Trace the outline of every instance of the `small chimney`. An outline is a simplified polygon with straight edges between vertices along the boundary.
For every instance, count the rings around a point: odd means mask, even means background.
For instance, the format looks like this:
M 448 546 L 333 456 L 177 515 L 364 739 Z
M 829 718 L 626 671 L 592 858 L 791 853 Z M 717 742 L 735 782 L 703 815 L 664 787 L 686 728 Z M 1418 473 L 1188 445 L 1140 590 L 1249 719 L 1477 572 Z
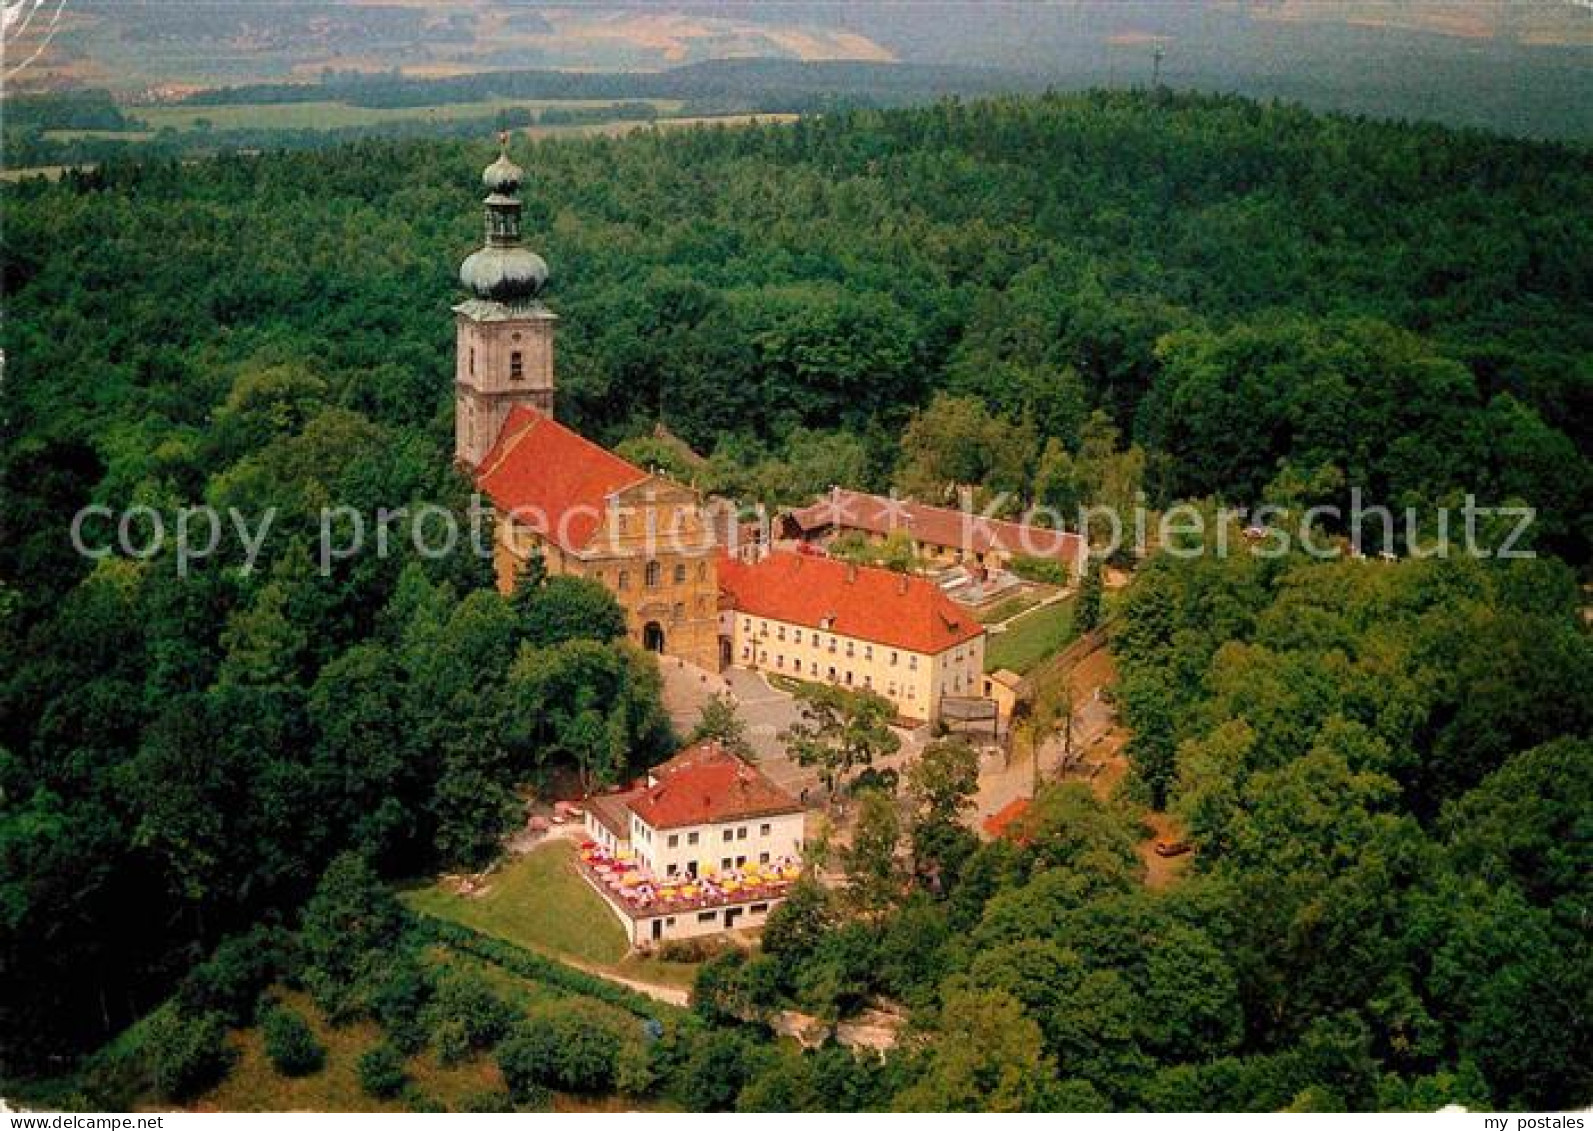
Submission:
M 851 584 L 855 583 L 858 575 L 858 566 L 854 563 L 848 563 L 846 574 L 846 583 Z
M 897 593 L 904 596 L 908 593 L 909 585 L 909 579 L 905 574 L 899 576 L 897 584 Z

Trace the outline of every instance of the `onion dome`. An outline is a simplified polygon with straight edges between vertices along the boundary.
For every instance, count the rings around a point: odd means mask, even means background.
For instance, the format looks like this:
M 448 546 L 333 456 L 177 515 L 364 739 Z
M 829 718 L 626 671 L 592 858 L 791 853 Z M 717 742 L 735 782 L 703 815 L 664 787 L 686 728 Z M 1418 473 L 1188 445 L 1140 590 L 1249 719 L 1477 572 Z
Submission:
M 482 180 L 489 193 L 485 201 L 485 244 L 464 261 L 459 272 L 460 282 L 478 299 L 512 305 L 537 299 L 548 280 L 548 266 L 541 257 L 522 245 L 520 218 L 522 205 L 518 192 L 525 172 L 508 157 L 508 133 L 500 134 L 500 155 L 483 173 Z
M 483 185 L 491 194 L 515 195 L 523 181 L 524 170 L 510 159 L 505 145 L 498 158 L 484 170 L 482 178 Z
M 461 283 L 477 297 L 484 300 L 511 303 L 533 299 L 539 295 L 547 283 L 548 271 L 546 263 L 540 256 L 521 246 L 505 247 L 486 246 L 471 254 L 461 265 L 459 276 Z

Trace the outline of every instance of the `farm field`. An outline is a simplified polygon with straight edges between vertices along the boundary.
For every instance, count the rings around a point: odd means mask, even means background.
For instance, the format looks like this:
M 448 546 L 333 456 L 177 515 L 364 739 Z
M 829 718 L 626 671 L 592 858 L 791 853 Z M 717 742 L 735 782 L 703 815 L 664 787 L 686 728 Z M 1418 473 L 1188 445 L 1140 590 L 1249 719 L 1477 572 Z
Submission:
M 760 123 L 769 124 L 790 123 L 801 116 L 793 113 L 743 113 L 725 115 L 664 118 L 648 121 L 633 120 L 591 123 L 566 126 L 559 125 L 523 127 L 516 132 L 529 137 L 541 137 L 565 135 L 590 136 L 619 136 L 647 128 L 678 129 L 699 126 L 743 126 Z
M 612 100 L 565 100 L 493 98 L 474 102 L 390 108 L 357 106 L 335 100 L 295 103 L 248 103 L 236 105 L 177 105 L 137 107 L 128 111 L 128 117 L 143 121 L 151 131 L 169 127 L 182 131 L 201 128 L 228 129 L 326 129 L 367 126 L 413 121 L 448 121 L 478 118 L 515 108 L 537 113 L 546 109 L 587 110 L 617 107 L 623 103 Z M 676 99 L 639 99 L 631 101 L 649 103 L 662 114 L 678 111 L 683 103 Z
M 50 140 L 61 141 L 83 140 L 88 139 L 96 140 L 145 141 L 155 136 L 155 131 L 134 129 L 130 130 L 95 129 L 61 129 L 44 131 L 44 136 Z

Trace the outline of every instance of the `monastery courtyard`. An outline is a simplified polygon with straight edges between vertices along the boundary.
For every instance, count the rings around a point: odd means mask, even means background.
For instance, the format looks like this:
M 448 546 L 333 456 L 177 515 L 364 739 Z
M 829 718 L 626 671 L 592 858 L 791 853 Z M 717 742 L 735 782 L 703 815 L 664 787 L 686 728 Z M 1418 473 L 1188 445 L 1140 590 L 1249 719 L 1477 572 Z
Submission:
M 757 767 L 779 787 L 811 804 L 822 801 L 822 787 L 816 770 L 798 765 L 788 757 L 778 735 L 801 717 L 792 694 L 770 684 L 762 672 L 732 667 L 719 674 L 706 672 L 672 656 L 658 656 L 658 660 L 664 683 L 663 703 L 677 732 L 684 737 L 695 726 L 702 706 L 711 696 L 728 693 L 733 697 L 738 714 L 747 723 L 748 737 L 757 755 Z M 901 751 L 876 763 L 876 769 L 903 769 L 929 739 L 930 727 L 894 728 L 902 741 Z

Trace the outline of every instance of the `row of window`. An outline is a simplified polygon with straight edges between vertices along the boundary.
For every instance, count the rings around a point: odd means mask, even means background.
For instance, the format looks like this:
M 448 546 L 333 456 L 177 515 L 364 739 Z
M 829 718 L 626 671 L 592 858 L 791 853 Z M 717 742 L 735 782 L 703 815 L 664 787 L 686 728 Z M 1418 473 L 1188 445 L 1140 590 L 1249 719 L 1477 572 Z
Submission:
M 849 658 L 857 656 L 857 642 L 851 639 L 825 635 L 816 629 L 806 633 L 812 647 L 836 654 L 844 644 L 844 655 Z M 773 634 L 777 641 L 784 642 L 787 638 L 787 626 L 776 621 Z M 771 635 L 770 622 L 759 620 L 758 625 L 758 635 L 766 638 Z M 862 647 L 862 658 L 867 661 L 874 660 L 874 645 L 865 643 Z M 792 627 L 792 643 L 804 644 L 804 629 Z M 918 670 L 918 654 L 908 653 L 908 670 Z M 889 665 L 896 666 L 900 663 L 900 653 L 892 649 L 889 653 Z M 751 618 L 743 618 L 743 631 L 752 635 L 754 622 Z
M 722 832 L 722 838 L 724 842 L 728 843 L 734 840 L 744 840 L 748 838 L 750 826 L 743 825 L 735 828 L 725 828 Z M 668 835 L 666 847 L 673 848 L 679 847 L 681 834 L 673 833 Z M 772 833 L 772 823 L 762 823 L 759 827 L 758 836 L 768 838 Z M 686 834 L 688 847 L 699 844 L 699 831 L 692 831 Z
M 690 512 L 682 509 L 671 510 L 670 530 L 673 534 L 680 532 L 684 527 Z M 629 533 L 631 515 L 625 512 L 619 512 L 616 516 L 617 532 L 622 535 Z
M 698 912 L 696 918 L 698 923 L 711 923 L 718 921 L 719 909 Z M 748 905 L 747 912 L 753 916 L 767 912 L 770 905 L 766 902 L 759 902 Z M 677 920 L 672 915 L 665 920 L 665 926 L 674 926 Z M 740 910 L 736 908 L 726 908 L 726 913 Z M 730 922 L 730 917 L 727 913 L 727 924 Z
M 720 863 L 720 871 L 727 871 L 745 866 L 749 858 L 745 854 L 732 857 L 722 857 Z M 676 862 L 671 862 L 666 865 L 665 876 L 674 876 L 682 874 L 682 866 Z M 694 878 L 698 875 L 697 861 L 691 861 L 684 866 L 684 874 Z M 771 853 L 762 851 L 758 856 L 758 863 L 768 865 L 771 861 Z
M 663 572 L 661 562 L 651 561 L 646 564 L 644 572 L 644 584 L 647 589 L 658 588 L 662 583 Z M 685 563 L 678 563 L 673 566 L 672 576 L 674 584 L 686 584 L 688 573 Z M 630 586 L 630 570 L 621 568 L 617 575 L 617 589 L 626 591 Z M 697 579 L 700 582 L 707 580 L 707 562 L 698 562 L 696 571 Z M 602 579 L 601 572 L 597 578 Z
M 838 671 L 836 667 L 830 666 L 825 669 L 823 677 L 832 683 L 839 682 L 846 686 L 860 686 L 868 690 L 874 690 L 871 673 L 864 673 L 859 684 L 850 669 Z M 789 670 L 793 675 L 820 678 L 820 667 L 817 661 L 809 661 L 805 671 L 801 657 L 791 657 Z M 774 668 L 778 671 L 786 671 L 786 656 L 777 652 L 774 657 Z M 902 693 L 909 699 L 916 699 L 916 687 L 909 682 L 902 685 Z M 744 644 L 741 654 L 743 663 L 753 663 L 753 648 Z M 887 685 L 886 696 L 893 699 L 898 696 L 898 684 L 891 680 Z M 757 663 L 764 666 L 769 665 L 769 652 L 761 649 L 757 654 Z M 956 689 L 961 690 L 962 676 L 956 677 Z

